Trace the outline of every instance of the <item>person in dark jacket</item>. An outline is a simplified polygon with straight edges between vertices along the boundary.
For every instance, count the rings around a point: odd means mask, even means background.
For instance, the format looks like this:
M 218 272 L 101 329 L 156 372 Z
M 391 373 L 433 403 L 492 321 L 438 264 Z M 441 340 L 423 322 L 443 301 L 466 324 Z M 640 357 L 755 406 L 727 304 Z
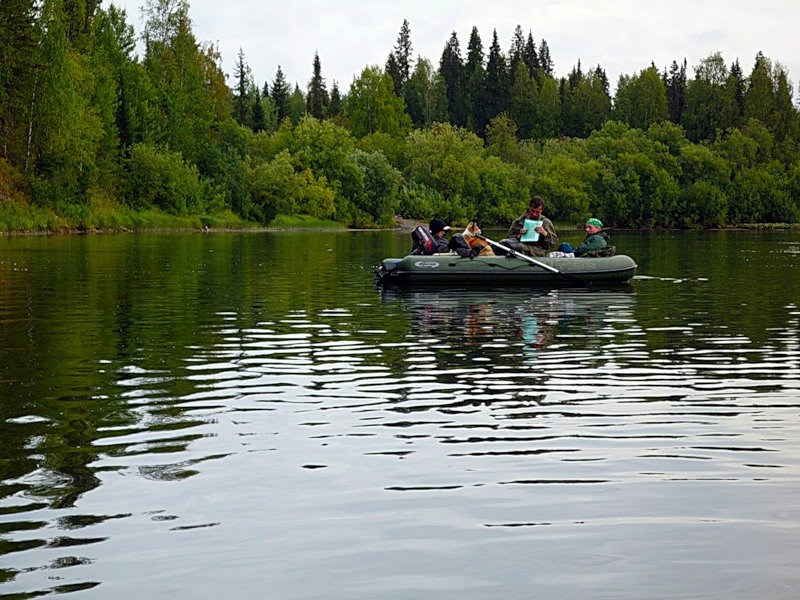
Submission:
M 429 229 L 433 237 L 434 246 L 432 251 L 435 253 L 446 253 L 450 251 L 448 239 L 445 239 L 446 232 L 450 230 L 450 227 L 444 220 L 437 218 L 430 220 Z
M 595 252 L 608 247 L 609 237 L 602 229 L 603 225 L 599 219 L 595 218 L 591 218 L 586 221 L 585 229 L 587 236 L 579 246 L 573 250 L 569 243 L 564 243 L 558 248 L 563 252 L 569 253 L 574 252 L 575 257 L 580 257 L 585 255 L 590 252 Z

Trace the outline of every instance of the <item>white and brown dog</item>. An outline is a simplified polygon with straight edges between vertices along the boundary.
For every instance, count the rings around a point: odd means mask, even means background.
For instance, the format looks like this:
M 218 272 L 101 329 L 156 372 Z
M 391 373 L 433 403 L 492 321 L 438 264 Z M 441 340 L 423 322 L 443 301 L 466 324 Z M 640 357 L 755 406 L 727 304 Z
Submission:
M 495 254 L 488 243 L 476 237 L 482 233 L 476 222 L 469 222 L 462 235 L 465 241 L 469 244 L 470 248 L 480 245 L 485 247 L 479 252 L 478 256 L 487 256 Z

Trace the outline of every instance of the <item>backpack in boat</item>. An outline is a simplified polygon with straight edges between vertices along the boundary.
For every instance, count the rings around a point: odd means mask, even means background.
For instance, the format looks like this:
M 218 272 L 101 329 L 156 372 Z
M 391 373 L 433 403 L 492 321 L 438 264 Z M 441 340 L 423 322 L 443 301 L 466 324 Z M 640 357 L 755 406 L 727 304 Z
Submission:
M 610 257 L 616 255 L 616 247 L 611 245 L 597 250 L 593 250 L 589 251 L 582 255 L 584 257 Z
M 432 235 L 425 227 L 420 225 L 413 229 L 411 233 L 413 244 L 410 254 L 417 255 L 430 255 L 434 253 L 434 243 Z

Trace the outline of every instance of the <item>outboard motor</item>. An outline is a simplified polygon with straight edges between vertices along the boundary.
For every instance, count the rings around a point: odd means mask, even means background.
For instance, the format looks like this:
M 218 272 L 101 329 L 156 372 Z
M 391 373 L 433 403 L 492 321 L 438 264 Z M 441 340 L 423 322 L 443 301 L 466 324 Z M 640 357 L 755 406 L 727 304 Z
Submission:
M 413 244 L 410 254 L 425 255 L 430 255 L 434 253 L 434 243 L 432 235 L 428 229 L 420 225 L 413 229 L 411 233 Z

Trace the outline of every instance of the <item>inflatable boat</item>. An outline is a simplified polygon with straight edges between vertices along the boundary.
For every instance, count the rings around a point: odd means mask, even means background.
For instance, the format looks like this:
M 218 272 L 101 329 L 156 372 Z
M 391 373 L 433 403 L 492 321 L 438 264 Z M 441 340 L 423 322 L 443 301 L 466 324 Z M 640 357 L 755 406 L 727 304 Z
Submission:
M 542 286 L 620 285 L 628 282 L 636 273 L 637 265 L 631 257 L 625 255 L 591 258 L 542 257 L 530 258 L 519 255 L 462 257 L 456 254 L 416 255 L 385 259 L 374 270 L 375 277 L 382 285 L 474 285 L 495 286 L 504 285 L 525 287 L 530 286 Z

